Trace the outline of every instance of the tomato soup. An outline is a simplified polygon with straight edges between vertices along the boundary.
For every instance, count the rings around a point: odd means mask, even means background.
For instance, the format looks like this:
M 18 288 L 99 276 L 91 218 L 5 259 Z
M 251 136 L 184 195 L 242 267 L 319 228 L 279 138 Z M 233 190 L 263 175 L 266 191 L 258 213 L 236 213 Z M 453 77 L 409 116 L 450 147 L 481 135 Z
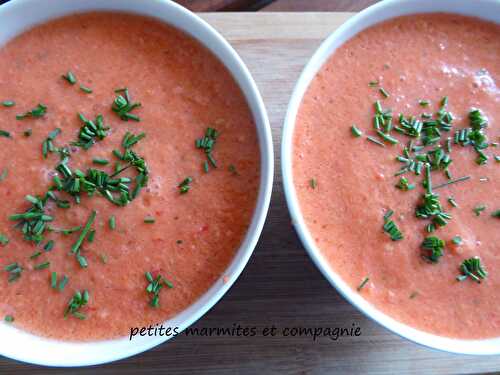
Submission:
M 333 269 L 349 286 L 377 308 L 397 320 L 424 331 L 447 337 L 472 339 L 500 337 L 500 309 L 498 305 L 500 278 L 500 149 L 498 145 L 500 133 L 500 25 L 451 14 L 422 14 L 392 19 L 364 30 L 337 49 L 316 75 L 303 98 L 297 119 L 293 143 L 293 175 L 302 213 L 316 244 Z
M 35 27 L 11 41 L 0 50 L 0 170 L 0 235 L 0 314 L 13 324 L 36 334 L 66 340 L 94 340 L 128 335 L 130 328 L 159 323 L 173 317 L 193 303 L 216 282 L 222 282 L 225 271 L 243 240 L 254 212 L 260 176 L 260 155 L 256 130 L 250 110 L 239 87 L 223 64 L 202 45 L 182 32 L 149 18 L 116 13 L 89 13 L 67 17 Z

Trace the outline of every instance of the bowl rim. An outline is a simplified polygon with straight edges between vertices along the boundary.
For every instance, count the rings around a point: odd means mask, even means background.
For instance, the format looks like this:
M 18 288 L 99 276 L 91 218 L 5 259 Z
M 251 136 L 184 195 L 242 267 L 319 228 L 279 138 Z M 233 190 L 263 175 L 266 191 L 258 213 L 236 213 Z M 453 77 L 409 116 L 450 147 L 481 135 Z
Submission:
M 252 218 L 246 234 L 231 262 L 215 283 L 196 301 L 180 313 L 165 322 L 157 323 L 169 327 L 178 327 L 180 333 L 194 323 L 209 311 L 230 288 L 242 272 L 249 260 L 259 239 L 266 219 L 271 197 L 274 174 L 274 155 L 271 128 L 263 100 L 256 84 L 247 67 L 239 55 L 224 37 L 203 19 L 171 0 L 70 0 L 51 0 L 43 5 L 41 0 L 12 0 L 0 7 L 0 19 L 13 23 L 8 17 L 15 14 L 17 19 L 22 25 L 12 24 L 14 31 L 4 24 L 0 33 L 0 47 L 30 28 L 67 15 L 90 12 L 119 12 L 151 17 L 161 22 L 181 30 L 210 50 L 229 71 L 239 86 L 251 111 L 258 137 L 260 156 L 260 180 L 258 194 Z M 0 355 L 23 362 L 48 366 L 71 367 L 104 364 L 142 353 L 176 336 L 166 336 L 140 337 L 129 342 L 128 337 L 107 340 L 81 342 L 63 341 L 37 336 L 0 321 L 0 332 L 2 336 L 9 335 L 9 340 L 0 340 Z
M 384 0 L 369 7 L 351 17 L 324 40 L 307 63 L 293 89 L 284 120 L 281 147 L 281 170 L 286 201 L 293 225 L 311 260 L 333 287 L 349 302 L 366 316 L 399 336 L 426 347 L 456 354 L 487 355 L 500 354 L 500 337 L 488 339 L 472 340 L 456 339 L 436 335 L 419 330 L 402 323 L 377 309 L 347 285 L 337 273 L 331 268 L 326 259 L 321 253 L 308 229 L 301 212 L 299 202 L 293 181 L 293 136 L 296 118 L 303 97 L 309 85 L 319 70 L 336 49 L 357 34 L 367 28 L 383 21 L 400 16 L 422 13 L 451 13 L 475 17 L 491 22 L 500 23 L 500 0 L 477 0 L 473 2 L 468 0 Z M 490 11 L 493 7 L 497 12 Z

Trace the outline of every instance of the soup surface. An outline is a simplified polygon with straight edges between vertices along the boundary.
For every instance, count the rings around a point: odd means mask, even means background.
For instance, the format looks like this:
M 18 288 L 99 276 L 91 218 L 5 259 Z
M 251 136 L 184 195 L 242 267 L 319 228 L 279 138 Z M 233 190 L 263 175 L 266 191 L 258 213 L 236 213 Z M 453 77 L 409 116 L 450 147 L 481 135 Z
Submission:
M 0 101 L 6 100 L 0 111 L 0 172 L 3 176 L 0 186 L 0 233 L 4 242 L 0 246 L 0 313 L 20 327 L 40 335 L 69 340 L 105 339 L 128 334 L 131 327 L 140 327 L 161 322 L 176 315 L 194 302 L 216 282 L 223 282 L 223 273 L 233 258 L 250 224 L 258 191 L 260 160 L 257 136 L 252 116 L 242 92 L 222 63 L 198 42 L 179 31 L 154 20 L 125 14 L 90 13 L 68 17 L 35 27 L 11 41 L 0 50 Z M 43 203 L 25 201 L 26 194 L 46 198 Z M 103 127 L 92 133 L 92 126 L 98 127 L 100 113 L 103 117 Z M 23 213 L 29 209 L 35 217 L 10 215 Z M 128 138 L 122 143 L 128 131 L 142 139 Z M 93 121 L 92 125 L 78 117 L 78 113 Z M 63 163 L 72 173 L 65 176 Z M 97 190 L 90 196 L 85 189 L 93 189 Z M 34 109 L 30 115 L 15 117 Z M 45 196 L 49 190 L 54 198 Z
M 418 329 L 444 336 L 470 339 L 500 336 L 500 308 L 496 299 L 500 297 L 500 182 L 500 87 L 500 26 L 471 18 L 448 14 L 424 14 L 394 19 L 374 26 L 360 33 L 336 50 L 314 78 L 303 99 L 297 119 L 293 143 L 293 166 L 294 182 L 305 221 L 317 245 L 334 270 L 350 286 L 376 307 L 396 319 Z M 427 163 L 430 168 L 431 183 L 424 187 L 427 176 Z

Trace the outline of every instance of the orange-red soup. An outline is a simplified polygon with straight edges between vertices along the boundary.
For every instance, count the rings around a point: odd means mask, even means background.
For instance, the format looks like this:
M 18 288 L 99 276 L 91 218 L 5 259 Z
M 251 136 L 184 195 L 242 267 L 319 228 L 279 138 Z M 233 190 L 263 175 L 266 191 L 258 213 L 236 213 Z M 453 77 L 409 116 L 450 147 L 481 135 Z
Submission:
M 25 269 L 17 281 L 8 283 L 4 270 L 0 279 L 0 314 L 13 316 L 17 326 L 39 335 L 71 340 L 105 339 L 128 334 L 130 327 L 138 327 L 161 322 L 174 316 L 193 303 L 216 282 L 222 282 L 222 276 L 243 239 L 252 217 L 258 190 L 260 157 L 257 136 L 252 117 L 242 92 L 222 63 L 199 43 L 183 33 L 152 19 L 122 14 L 97 13 L 71 16 L 38 26 L 11 41 L 0 50 L 0 100 L 15 99 L 16 105 L 10 108 L 0 108 L 0 129 L 11 132 L 12 138 L 0 138 L 0 168 L 8 168 L 8 176 L 0 184 L 0 232 L 9 237 L 10 243 L 0 247 L 0 267 L 17 261 Z M 92 209 L 97 211 L 94 242 L 83 241 L 81 253 L 88 260 L 88 268 L 81 268 L 69 250 L 78 238 L 78 232 L 68 236 L 50 232 L 39 247 L 23 239 L 20 231 L 8 217 L 30 207 L 24 198 L 27 194 L 44 194 L 52 183 L 52 175 L 60 157 L 51 152 L 46 160 L 42 158 L 42 143 L 57 126 L 63 131 L 54 141 L 55 146 L 64 146 L 75 140 L 82 124 L 77 117 L 79 111 L 91 120 L 101 113 L 111 133 L 87 151 L 74 147 L 69 164 L 72 169 L 99 168 L 111 174 L 117 160 L 110 152 L 120 149 L 124 134 L 145 132 L 146 136 L 132 149 L 146 160 L 150 172 L 148 186 L 127 206 L 118 208 L 99 194 L 89 197 L 83 194 L 79 206 L 62 193 L 61 197 L 71 200 L 70 209 L 61 209 L 49 202 L 48 211 L 56 220 L 49 224 L 60 229 L 84 225 Z M 132 110 L 142 121 L 123 121 L 111 110 L 116 88 L 128 87 L 133 101 L 142 102 L 142 107 Z M 220 133 L 212 153 L 218 165 L 205 174 L 202 163 L 208 159 L 203 150 L 195 148 L 195 140 L 203 137 L 208 126 L 215 128 Z M 159 307 L 151 308 L 145 275 L 147 271 L 165 276 L 175 287 L 161 289 Z M 91 294 L 88 304 L 80 309 L 87 319 L 80 320 L 71 315 L 63 317 L 67 304 L 76 290 L 86 290 Z M 35 107 L 40 102 L 48 107 L 45 117 L 16 120 L 16 115 Z M 50 287 L 50 276 L 52 271 L 69 276 L 69 282 L 62 292 Z M 188 176 L 193 178 L 189 192 L 181 195 L 178 186 Z M 79 82 L 73 86 L 60 77 L 71 70 Z M 49 238 L 55 241 L 54 249 L 47 253 L 41 249 Z M 106 166 L 92 164 L 93 158 L 105 158 L 112 162 Z M 50 260 L 49 268 L 35 271 L 33 266 Z M 116 218 L 116 230 L 109 228 L 108 221 L 113 214 Z M 93 90 L 89 95 L 79 89 L 80 83 Z M 38 250 L 43 254 L 33 260 L 29 256 Z M 144 219 L 151 216 L 156 220 L 154 224 L 145 223 Z M 26 138 L 22 132 L 32 128 L 32 135 Z
M 419 115 L 423 112 L 436 113 L 442 97 L 449 96 L 448 109 L 455 118 L 450 133 L 443 132 L 442 139 L 453 136 L 455 130 L 469 126 L 468 113 L 471 107 L 480 108 L 490 121 L 486 132 L 491 142 L 499 142 L 500 102 L 500 26 L 475 19 L 446 14 L 424 14 L 394 19 L 374 26 L 358 34 L 339 48 L 323 66 L 308 88 L 299 111 L 293 143 L 294 181 L 303 214 L 316 243 L 333 269 L 355 290 L 365 278 L 370 279 L 359 292 L 370 303 L 393 318 L 424 331 L 444 336 L 471 339 L 500 336 L 500 308 L 497 301 L 500 296 L 500 220 L 490 215 L 500 208 L 500 164 L 494 160 L 494 155 L 500 155 L 500 148 L 490 147 L 485 151 L 490 157 L 486 165 L 475 164 L 476 150 L 452 144 L 450 171 L 455 179 L 467 175 L 472 179 L 437 190 L 444 210 L 453 216 L 447 225 L 430 234 L 425 229 L 428 221 L 415 218 L 415 209 L 424 191 L 421 183 L 423 178 L 411 173 L 405 175 L 417 188 L 404 192 L 394 188 L 400 178 L 393 175 L 403 166 L 394 158 L 401 154 L 409 139 L 394 132 L 390 133 L 401 143 L 383 148 L 366 140 L 367 134 L 377 138 L 373 126 L 374 102 L 379 99 L 384 109 L 393 108 L 393 123 L 397 125 L 399 113 Z M 461 282 L 456 279 L 461 261 L 478 255 L 489 274 L 481 285 L 469 279 Z M 424 237 L 437 236 L 446 241 L 444 254 L 435 265 L 423 260 L 420 246 Z M 393 219 L 405 237 L 395 242 L 382 230 L 383 216 L 389 208 L 395 211 Z M 442 170 L 431 173 L 434 185 L 448 181 Z M 354 123 L 363 133 L 363 137 L 353 137 L 350 128 Z M 454 236 L 461 236 L 463 244 L 455 247 L 451 241 Z M 485 204 L 486 210 L 476 216 L 473 209 Z M 459 207 L 454 208 L 446 200 L 453 196 Z M 431 104 L 425 108 L 419 104 L 419 100 L 429 100 Z M 382 86 L 390 96 L 386 99 L 379 91 Z M 370 81 L 379 81 L 378 87 L 370 87 Z M 317 180 L 317 186 L 312 189 L 310 179 Z

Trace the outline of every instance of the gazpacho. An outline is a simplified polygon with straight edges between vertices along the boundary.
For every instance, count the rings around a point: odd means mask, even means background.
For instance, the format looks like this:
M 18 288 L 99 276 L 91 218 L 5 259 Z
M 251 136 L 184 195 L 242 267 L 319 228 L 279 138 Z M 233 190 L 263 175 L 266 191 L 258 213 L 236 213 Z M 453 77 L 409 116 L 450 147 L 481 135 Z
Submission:
M 293 178 L 303 216 L 316 244 L 333 269 L 351 288 L 384 313 L 415 328 L 442 336 L 467 339 L 500 337 L 500 307 L 497 303 L 500 293 L 500 85 L 500 25 L 458 15 L 437 13 L 399 17 L 373 26 L 359 33 L 336 50 L 316 75 L 303 98 L 296 122 L 293 143 Z
M 260 176 L 260 157 L 258 139 L 252 115 L 243 94 L 227 69 L 211 52 L 189 36 L 156 20 L 133 15 L 103 12 L 73 15 L 37 26 L 12 40 L 0 49 L 0 197 L 0 316 L 8 322 L 36 334 L 66 340 L 104 339 L 127 335 L 131 327 L 140 327 L 162 322 L 176 315 L 194 302 L 216 282 L 223 282 L 224 271 L 232 260 L 248 228 L 255 208 Z

